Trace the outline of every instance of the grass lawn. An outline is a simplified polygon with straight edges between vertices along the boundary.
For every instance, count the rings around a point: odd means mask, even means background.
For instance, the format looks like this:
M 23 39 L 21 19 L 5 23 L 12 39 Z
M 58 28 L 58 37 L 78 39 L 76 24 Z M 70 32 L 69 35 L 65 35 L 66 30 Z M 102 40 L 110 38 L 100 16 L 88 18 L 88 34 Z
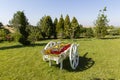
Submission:
M 59 69 L 59 65 L 56 65 L 56 64 L 51 67 L 49 67 L 49 63 L 42 60 L 42 55 L 39 53 L 50 40 L 40 41 L 41 42 L 36 42 L 36 44 L 28 47 L 28 46 L 25 47 L 15 42 L 6 42 L 0 43 L 0 80 L 120 80 L 120 39 L 108 39 L 103 40 L 93 39 L 79 39 L 73 41 L 81 45 L 79 47 L 80 62 L 78 67 L 74 72 L 71 68 L 69 63 L 69 59 L 64 60 L 63 66 L 63 70 L 61 70 Z M 63 40 L 66 42 L 72 42 L 72 40 Z M 57 40 L 52 40 L 55 41 Z

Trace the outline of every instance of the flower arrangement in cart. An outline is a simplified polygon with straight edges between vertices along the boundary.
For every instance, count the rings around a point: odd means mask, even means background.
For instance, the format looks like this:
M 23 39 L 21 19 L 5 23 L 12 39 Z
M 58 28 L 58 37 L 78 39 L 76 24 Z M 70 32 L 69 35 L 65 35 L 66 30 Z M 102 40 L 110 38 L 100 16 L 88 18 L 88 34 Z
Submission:
M 53 46 L 50 48 L 46 50 L 45 51 L 46 54 L 56 54 L 56 55 L 60 54 L 69 48 L 71 44 L 70 43 L 68 44 L 63 43 Z

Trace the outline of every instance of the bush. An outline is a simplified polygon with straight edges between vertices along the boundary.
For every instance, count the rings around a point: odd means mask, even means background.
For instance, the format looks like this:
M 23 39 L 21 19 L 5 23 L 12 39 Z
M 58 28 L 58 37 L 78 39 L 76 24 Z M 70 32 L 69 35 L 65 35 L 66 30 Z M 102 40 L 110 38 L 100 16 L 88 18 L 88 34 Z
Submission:
M 19 39 L 19 42 L 24 45 L 30 45 L 32 43 L 30 41 L 26 40 L 27 39 L 23 36 L 22 35 Z
M 5 36 L 5 40 L 10 42 L 14 40 L 14 38 L 10 35 L 12 34 L 8 34 Z
M 0 29 L 0 41 L 4 41 L 5 39 L 6 34 L 7 35 L 4 29 Z
M 12 33 L 11 36 L 13 38 L 13 42 L 14 41 L 18 42 L 21 36 L 22 35 L 18 32 L 14 33 Z

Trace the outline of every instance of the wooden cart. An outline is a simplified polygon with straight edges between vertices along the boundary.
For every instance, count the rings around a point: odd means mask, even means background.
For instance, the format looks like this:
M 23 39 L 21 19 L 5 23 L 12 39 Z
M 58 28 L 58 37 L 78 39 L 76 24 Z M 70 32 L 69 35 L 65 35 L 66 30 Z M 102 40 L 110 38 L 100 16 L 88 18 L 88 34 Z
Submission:
M 55 64 L 60 64 L 60 69 L 64 68 L 63 67 L 63 60 L 67 57 L 69 57 L 70 63 L 72 69 L 76 69 L 79 63 L 79 59 L 78 48 L 78 44 L 73 44 L 75 43 L 69 44 L 67 42 L 67 44 L 60 42 L 56 42 L 50 41 L 44 48 L 42 51 L 43 56 L 43 60 L 45 61 L 49 61 L 49 66 L 53 65 L 52 64 L 52 61 L 55 61 L 57 63 Z

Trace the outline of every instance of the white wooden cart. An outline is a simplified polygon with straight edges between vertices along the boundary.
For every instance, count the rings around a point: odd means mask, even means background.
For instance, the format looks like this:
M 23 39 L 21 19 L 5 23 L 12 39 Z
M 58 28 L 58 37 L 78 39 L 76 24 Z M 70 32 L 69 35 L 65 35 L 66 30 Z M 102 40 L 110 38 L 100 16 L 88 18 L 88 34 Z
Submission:
M 64 51 L 59 54 L 55 55 L 56 56 L 49 54 L 48 53 L 47 55 L 46 50 L 51 49 L 55 46 L 59 46 L 63 43 L 59 42 L 56 42 L 50 41 L 44 48 L 42 51 L 43 56 L 43 60 L 45 61 L 49 61 L 49 66 L 53 65 L 52 64 L 52 61 L 55 61 L 57 63 L 55 64 L 60 64 L 60 69 L 64 68 L 63 67 L 63 60 L 67 57 L 69 57 L 70 63 L 72 69 L 76 69 L 79 63 L 79 59 L 78 48 L 78 44 L 74 44 L 74 43 L 69 45 L 71 46 L 69 47 Z

